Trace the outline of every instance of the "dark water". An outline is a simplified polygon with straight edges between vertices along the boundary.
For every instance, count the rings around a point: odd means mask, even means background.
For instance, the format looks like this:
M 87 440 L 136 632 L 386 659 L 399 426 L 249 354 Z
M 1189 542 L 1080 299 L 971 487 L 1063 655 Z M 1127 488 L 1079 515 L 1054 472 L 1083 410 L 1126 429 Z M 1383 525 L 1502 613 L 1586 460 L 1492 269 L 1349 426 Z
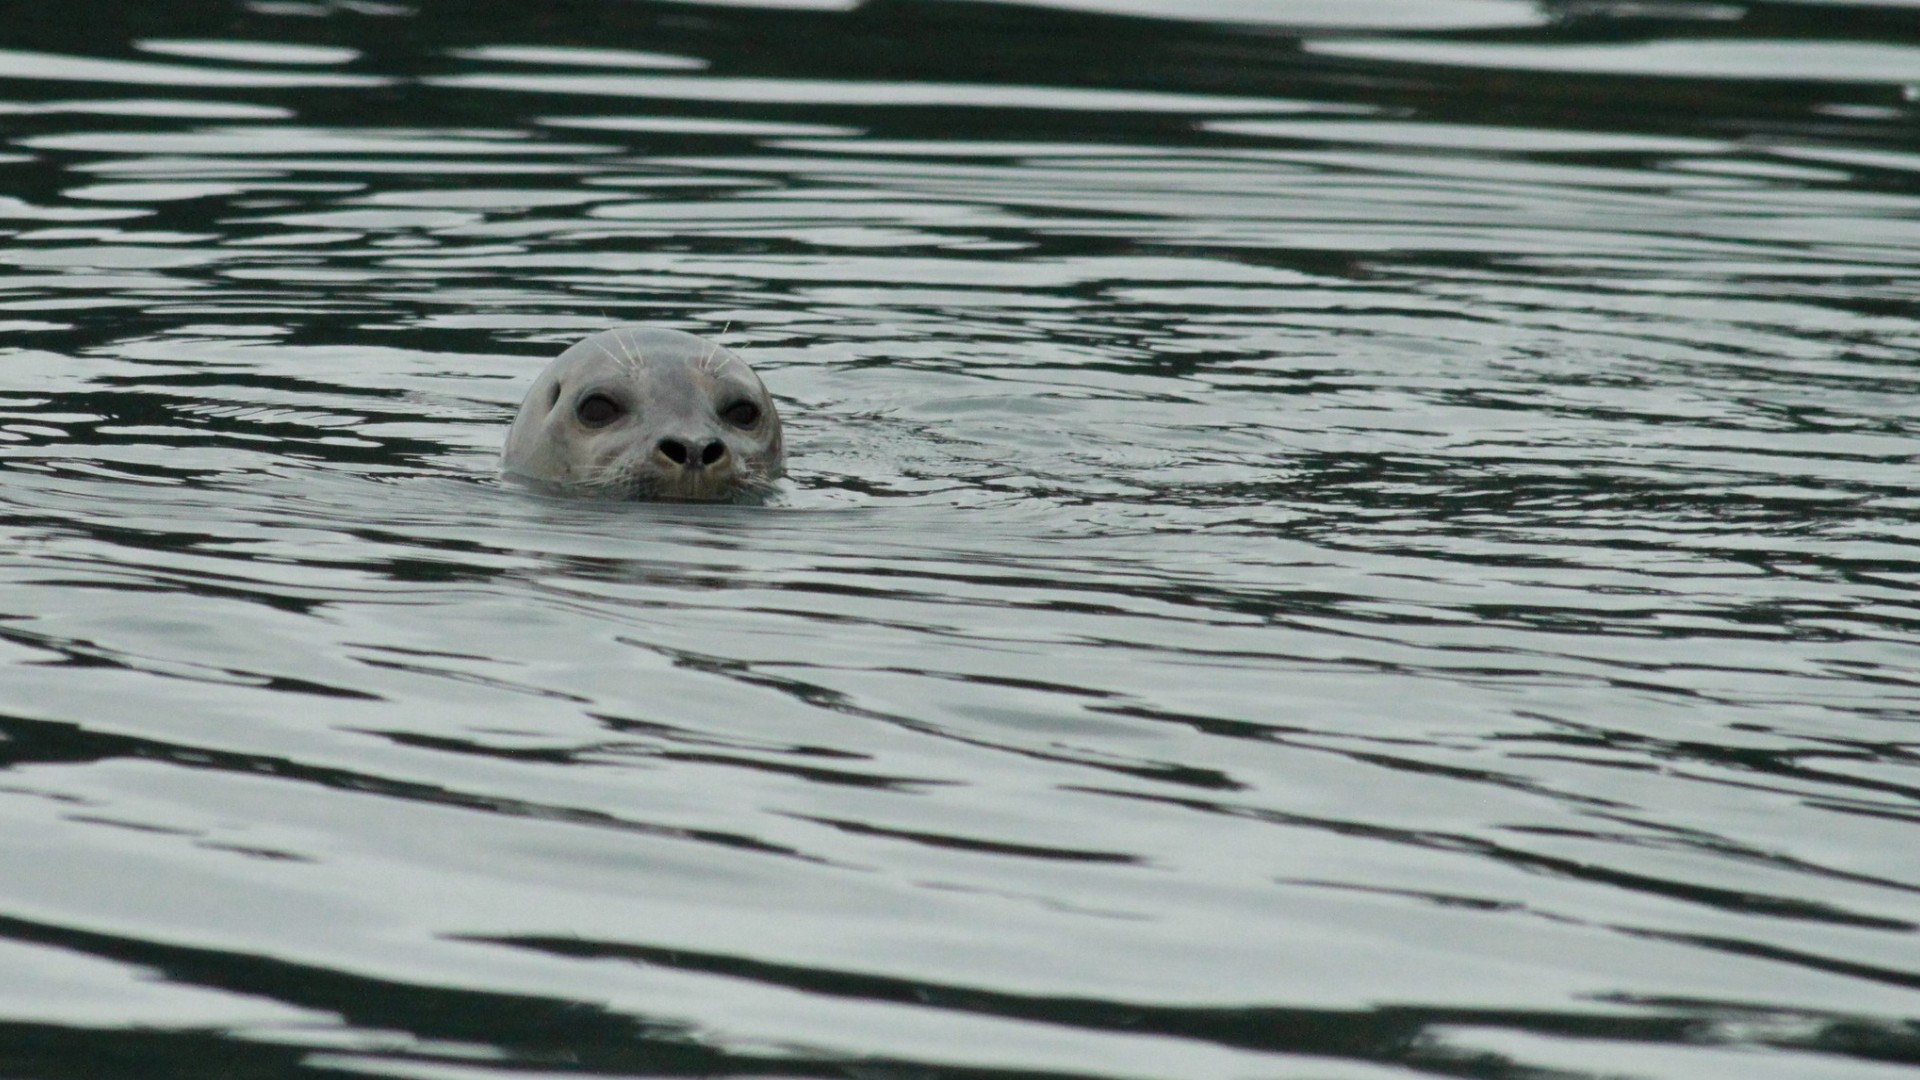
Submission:
M 1920 1065 L 1920 274 L 1920 7 L 1890 4 L 904 0 L 758 7 L 644 2 L 78 1 L 10 10 L 0 47 L 0 1076 L 36 1077 L 716 1075 L 893 1078 L 1883 1078 Z M 609 504 L 536 497 L 494 477 L 505 422 L 542 360 L 591 330 L 634 321 L 714 335 L 753 360 L 788 416 L 791 479 L 773 508 Z

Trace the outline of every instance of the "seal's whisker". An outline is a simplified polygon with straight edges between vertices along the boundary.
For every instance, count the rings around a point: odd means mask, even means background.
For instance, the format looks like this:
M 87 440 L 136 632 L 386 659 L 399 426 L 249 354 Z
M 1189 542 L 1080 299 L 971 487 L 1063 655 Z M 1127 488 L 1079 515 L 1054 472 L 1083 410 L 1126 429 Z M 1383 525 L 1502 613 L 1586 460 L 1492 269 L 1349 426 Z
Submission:
M 635 497 L 645 494 L 646 485 L 643 476 L 628 462 L 616 460 L 598 464 L 580 478 L 578 486 L 583 490 L 591 493 Z
M 712 375 L 717 376 L 739 360 L 737 356 L 729 352 L 722 346 L 716 343 L 710 343 L 712 348 L 701 362 L 701 369 Z
M 616 331 L 615 340 L 622 350 L 623 369 L 631 373 L 638 373 L 641 357 L 638 343 L 630 333 L 624 334 Z

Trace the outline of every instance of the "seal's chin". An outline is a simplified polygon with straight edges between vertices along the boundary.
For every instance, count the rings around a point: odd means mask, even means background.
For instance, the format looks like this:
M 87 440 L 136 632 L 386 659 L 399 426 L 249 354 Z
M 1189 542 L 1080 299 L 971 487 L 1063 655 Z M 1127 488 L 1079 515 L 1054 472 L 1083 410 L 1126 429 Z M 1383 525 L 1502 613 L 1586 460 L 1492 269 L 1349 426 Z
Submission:
M 664 469 L 644 460 L 639 462 L 616 462 L 596 470 L 569 486 L 578 493 L 621 499 L 711 502 L 751 501 L 764 495 L 771 487 L 770 483 L 753 474 L 730 468 Z
M 733 499 L 738 487 L 735 475 L 730 471 L 717 474 L 703 468 L 697 472 L 684 470 L 676 475 L 659 476 L 644 487 L 645 497 L 656 499 L 694 501 L 720 501 Z

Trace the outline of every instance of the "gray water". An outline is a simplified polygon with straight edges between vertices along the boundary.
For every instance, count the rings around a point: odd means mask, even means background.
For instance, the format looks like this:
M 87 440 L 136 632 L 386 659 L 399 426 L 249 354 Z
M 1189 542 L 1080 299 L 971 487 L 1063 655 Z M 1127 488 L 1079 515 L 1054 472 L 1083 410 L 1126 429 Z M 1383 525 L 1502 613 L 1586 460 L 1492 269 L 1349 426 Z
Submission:
M 10 12 L 0 44 L 0 1076 L 36 1077 L 724 1075 L 881 1078 L 1879 1078 L 1920 1065 L 1920 116 L 1920 8 L 1893 4 L 1285 0 L 785 3 L 76 0 Z M 539 496 L 498 480 L 497 449 L 520 395 L 546 359 L 589 331 L 641 322 L 704 333 L 751 359 L 787 417 L 790 477 L 770 507 L 624 504 Z

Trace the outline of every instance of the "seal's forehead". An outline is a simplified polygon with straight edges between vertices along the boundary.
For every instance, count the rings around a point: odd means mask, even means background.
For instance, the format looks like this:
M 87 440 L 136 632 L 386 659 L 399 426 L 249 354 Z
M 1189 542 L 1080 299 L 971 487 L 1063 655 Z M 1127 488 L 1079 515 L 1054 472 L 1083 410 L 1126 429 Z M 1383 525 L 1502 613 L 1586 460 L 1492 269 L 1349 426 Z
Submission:
M 657 328 L 617 328 L 590 336 L 569 349 L 563 356 L 580 364 L 609 364 L 637 373 L 644 370 L 665 371 L 689 369 L 717 378 L 731 377 L 754 381 L 751 370 L 740 357 L 716 343 L 682 332 Z
M 562 354 L 559 375 L 605 371 L 633 379 L 658 380 L 682 380 L 700 376 L 758 389 L 760 381 L 746 361 L 718 343 L 678 331 L 663 331 L 654 327 L 624 327 L 595 333 Z

